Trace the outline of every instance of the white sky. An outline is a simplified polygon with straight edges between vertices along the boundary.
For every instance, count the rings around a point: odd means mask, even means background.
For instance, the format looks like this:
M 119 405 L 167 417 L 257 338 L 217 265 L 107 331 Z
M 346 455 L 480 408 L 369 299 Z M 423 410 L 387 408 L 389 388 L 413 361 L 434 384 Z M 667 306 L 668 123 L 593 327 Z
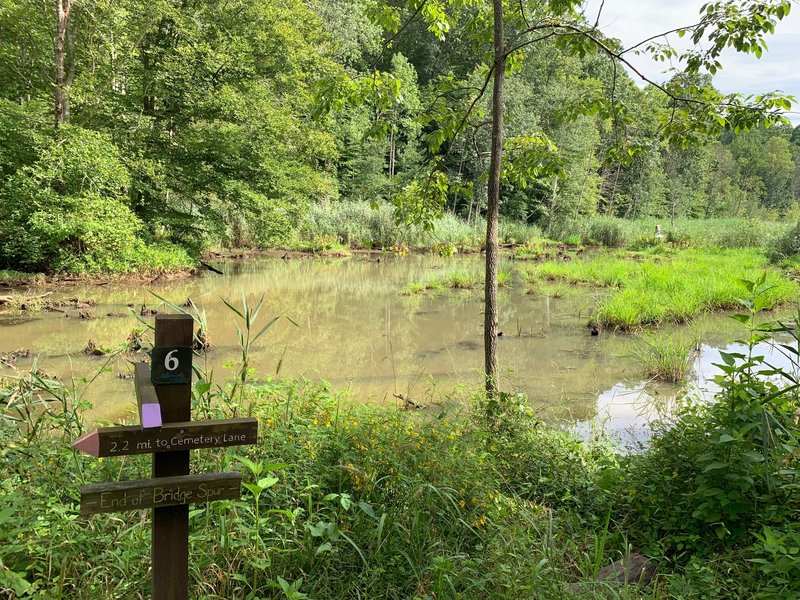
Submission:
M 793 112 L 787 115 L 795 125 L 800 125 L 800 6 L 795 2 L 789 15 L 777 24 L 775 34 L 767 38 L 769 51 L 764 53 L 760 60 L 749 54 L 740 54 L 732 50 L 724 52 L 722 59 L 723 70 L 717 73 L 714 79 L 714 85 L 724 93 L 754 94 L 772 91 L 779 91 L 796 97 L 798 101 L 792 108 Z M 649 37 L 665 31 L 697 22 L 700 8 L 706 0 L 605 0 L 599 25 L 604 34 L 621 39 L 625 47 L 629 47 Z M 627 55 L 633 64 L 647 76 L 657 81 L 664 81 L 670 77 L 663 72 L 670 67 L 667 63 L 654 62 L 645 56 L 636 56 L 632 54 Z M 586 16 L 593 24 L 602 0 L 586 0 Z M 679 39 L 675 34 L 668 39 L 679 51 L 688 47 L 686 38 Z

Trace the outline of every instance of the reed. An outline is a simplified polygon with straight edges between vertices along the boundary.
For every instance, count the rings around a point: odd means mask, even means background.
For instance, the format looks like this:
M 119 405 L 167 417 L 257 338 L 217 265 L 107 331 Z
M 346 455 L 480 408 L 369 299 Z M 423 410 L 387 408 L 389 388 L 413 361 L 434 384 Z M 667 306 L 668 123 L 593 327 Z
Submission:
M 633 354 L 641 365 L 647 377 L 660 381 L 672 383 L 680 383 L 685 381 L 686 377 L 692 369 L 693 361 L 693 352 L 696 342 L 689 342 L 684 337 L 677 335 L 649 335 L 640 337 L 634 344 Z

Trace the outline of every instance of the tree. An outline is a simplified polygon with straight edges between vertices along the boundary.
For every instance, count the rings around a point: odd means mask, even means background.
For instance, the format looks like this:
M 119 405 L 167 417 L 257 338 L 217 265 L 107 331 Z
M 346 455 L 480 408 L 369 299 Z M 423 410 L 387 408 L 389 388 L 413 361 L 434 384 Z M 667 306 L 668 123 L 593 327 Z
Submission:
M 65 79 L 65 59 L 67 32 L 71 7 L 71 0 L 56 0 L 56 20 L 55 53 L 55 122 L 56 130 L 63 125 L 68 111 L 67 106 L 68 99 L 67 83 Z
M 576 0 L 546 0 L 542 2 L 511 2 L 480 0 L 407 0 L 399 5 L 383 4 L 375 12 L 375 20 L 390 32 L 384 45 L 389 46 L 416 21 L 422 20 L 442 47 L 450 34 L 461 43 L 466 35 L 476 52 L 484 51 L 483 83 L 476 87 L 465 77 L 461 82 L 445 75 L 426 118 L 427 136 L 432 156 L 429 174 L 398 197 L 397 206 L 405 220 L 432 225 L 431 220 L 441 214 L 450 187 L 446 163 L 459 137 L 478 125 L 470 120 L 476 112 L 481 119 L 480 101 L 491 86 L 491 142 L 487 189 L 487 209 L 484 331 L 486 391 L 492 396 L 498 389 L 497 325 L 498 321 L 497 276 L 499 208 L 504 178 L 521 184 L 564 174 L 563 164 L 556 155 L 556 147 L 541 131 L 522 137 L 504 141 L 505 85 L 507 77 L 518 71 L 528 48 L 552 38 L 563 51 L 580 56 L 599 52 L 613 64 L 616 84 L 618 70 L 623 64 L 670 99 L 659 132 L 674 148 L 687 148 L 700 137 L 717 134 L 727 129 L 738 131 L 779 121 L 779 112 L 792 106 L 785 97 L 768 94 L 749 100 L 737 94 L 723 95 L 696 81 L 702 71 L 712 75 L 722 67 L 719 58 L 726 47 L 760 56 L 766 47 L 764 39 L 792 8 L 789 0 L 714 1 L 703 5 L 698 23 L 666 33 L 688 34 L 696 46 L 680 55 L 670 45 L 657 43 L 658 35 L 626 48 L 617 41 L 606 37 L 598 28 L 599 14 L 593 25 L 580 13 L 581 3 Z M 645 52 L 660 60 L 680 59 L 686 76 L 663 85 L 647 79 L 626 59 L 631 52 Z M 607 97 L 590 96 L 572 116 L 598 113 L 620 124 L 632 119 L 613 86 Z M 628 165 L 643 149 L 622 138 L 608 151 L 610 156 Z M 391 89 L 386 74 L 376 71 L 371 74 L 373 88 Z M 386 93 L 377 102 L 390 103 Z

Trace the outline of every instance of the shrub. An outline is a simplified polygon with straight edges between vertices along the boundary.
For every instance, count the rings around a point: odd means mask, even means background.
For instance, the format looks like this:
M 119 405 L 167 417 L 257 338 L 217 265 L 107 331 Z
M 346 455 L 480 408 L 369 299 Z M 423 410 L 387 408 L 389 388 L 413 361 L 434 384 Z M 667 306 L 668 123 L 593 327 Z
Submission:
M 47 148 L 33 165 L 18 171 L 4 188 L 0 213 L 0 252 L 9 265 L 18 265 L 28 269 L 68 272 L 124 271 L 134 253 L 140 222 L 127 205 L 125 196 L 129 183 L 129 177 L 116 148 L 107 136 L 74 127 L 66 127 L 62 143 Z
M 800 253 L 800 223 L 799 223 L 787 231 L 781 236 L 776 238 L 770 245 L 768 249 L 768 255 L 770 259 L 777 262 L 785 259 L 789 259 Z
M 735 317 L 748 326 L 749 337 L 742 341 L 747 350 L 741 353 L 722 353 L 721 375 L 718 380 L 721 390 L 712 404 L 694 403 L 679 412 L 673 423 L 656 424 L 648 452 L 626 458 L 626 476 L 619 489 L 618 506 L 631 534 L 654 550 L 677 554 L 687 551 L 702 556 L 710 552 L 751 545 L 767 526 L 774 528 L 795 523 L 800 513 L 800 489 L 796 486 L 799 431 L 796 418 L 799 397 L 796 386 L 785 383 L 793 380 L 793 374 L 776 370 L 754 351 L 757 344 L 773 334 L 791 335 L 795 344 L 800 338 L 796 326 L 755 325 L 755 314 L 767 304 L 764 296 L 766 278 L 747 283 L 754 297 L 748 302 L 750 313 Z M 761 538 L 763 553 L 780 552 L 780 543 L 768 543 Z

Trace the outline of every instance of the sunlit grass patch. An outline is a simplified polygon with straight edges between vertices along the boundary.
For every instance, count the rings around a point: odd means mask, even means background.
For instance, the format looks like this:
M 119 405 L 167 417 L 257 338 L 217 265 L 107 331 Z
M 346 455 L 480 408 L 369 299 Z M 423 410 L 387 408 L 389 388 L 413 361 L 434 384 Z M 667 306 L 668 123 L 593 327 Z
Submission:
M 443 287 L 454 289 L 472 289 L 477 287 L 483 283 L 483 276 L 481 273 L 473 271 L 455 271 L 445 276 L 441 281 Z
M 409 296 L 425 293 L 430 291 L 437 292 L 448 290 L 474 290 L 483 287 L 485 274 L 481 271 L 476 271 L 458 270 L 447 274 L 439 278 L 435 278 L 422 282 L 412 282 L 403 287 L 400 291 L 400 295 Z M 501 269 L 498 273 L 498 287 L 506 287 L 510 285 L 512 281 L 512 271 Z
M 435 279 L 422 282 L 411 282 L 405 285 L 400 291 L 400 295 L 407 296 L 411 296 L 431 291 L 440 291 L 445 288 L 440 281 Z
M 707 311 L 735 309 L 745 292 L 741 280 L 754 280 L 762 270 L 767 273 L 768 290 L 765 295 L 769 306 L 788 301 L 796 294 L 797 286 L 768 264 L 765 258 L 757 251 L 748 249 L 708 251 L 690 249 L 641 253 L 597 253 L 586 259 L 567 262 L 551 262 L 534 265 L 527 270 L 526 277 L 528 281 L 544 280 L 593 285 L 611 288 L 613 292 L 600 302 L 592 319 L 604 327 L 617 330 L 632 330 L 645 326 L 658 326 L 669 323 L 684 323 Z
M 559 243 L 554 241 L 542 238 L 532 238 L 524 244 L 515 248 L 512 255 L 517 259 L 525 260 L 528 259 L 542 259 L 553 258 L 558 254 L 559 248 Z

